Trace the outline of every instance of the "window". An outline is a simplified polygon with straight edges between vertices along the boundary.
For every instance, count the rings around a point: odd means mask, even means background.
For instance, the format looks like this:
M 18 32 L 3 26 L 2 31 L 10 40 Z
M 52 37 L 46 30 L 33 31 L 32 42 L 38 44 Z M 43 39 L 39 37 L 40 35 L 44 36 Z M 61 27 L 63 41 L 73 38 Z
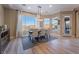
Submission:
M 30 26 L 31 25 L 35 25 L 36 23 L 36 19 L 34 17 L 30 16 L 22 16 L 22 24 L 25 25 Z
M 45 18 L 44 21 L 45 26 L 46 24 L 50 24 L 50 19 L 49 18 Z
M 59 32 L 60 30 L 60 20 L 58 19 L 54 19 L 53 17 L 52 22 L 52 31 L 55 32 Z
M 45 18 L 44 21 L 44 27 L 45 29 L 49 29 L 50 27 L 50 19 L 49 18 Z
M 30 16 L 23 16 L 21 17 L 22 21 L 22 32 L 23 36 L 25 35 L 29 35 L 28 34 L 29 29 L 35 29 L 36 27 L 36 19 L 34 17 Z

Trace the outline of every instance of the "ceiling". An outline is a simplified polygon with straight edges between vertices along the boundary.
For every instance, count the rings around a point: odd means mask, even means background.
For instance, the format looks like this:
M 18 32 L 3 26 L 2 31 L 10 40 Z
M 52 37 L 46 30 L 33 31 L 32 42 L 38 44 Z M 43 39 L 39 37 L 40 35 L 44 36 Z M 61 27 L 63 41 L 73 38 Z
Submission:
M 5 7 L 18 10 L 24 11 L 32 13 L 35 13 L 35 15 L 38 11 L 38 7 L 36 6 L 41 6 L 42 7 L 41 10 L 41 14 L 44 15 L 51 15 L 58 12 L 63 11 L 71 11 L 75 8 L 79 7 L 79 4 L 8 4 L 3 6 L 5 6 Z

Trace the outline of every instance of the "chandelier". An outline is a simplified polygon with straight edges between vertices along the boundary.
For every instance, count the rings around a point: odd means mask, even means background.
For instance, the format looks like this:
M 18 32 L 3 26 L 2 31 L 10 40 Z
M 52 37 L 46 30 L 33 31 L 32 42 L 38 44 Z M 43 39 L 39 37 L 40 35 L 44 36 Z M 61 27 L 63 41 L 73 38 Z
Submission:
M 43 7 L 40 6 L 36 6 L 38 7 L 37 18 L 38 21 L 42 21 L 41 16 L 41 8 Z

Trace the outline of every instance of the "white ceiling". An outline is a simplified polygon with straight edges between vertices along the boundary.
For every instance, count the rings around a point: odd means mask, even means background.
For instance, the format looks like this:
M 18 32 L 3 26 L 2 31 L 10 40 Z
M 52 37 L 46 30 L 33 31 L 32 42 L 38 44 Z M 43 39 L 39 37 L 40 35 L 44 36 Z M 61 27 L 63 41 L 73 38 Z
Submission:
M 8 4 L 3 6 L 13 9 L 24 11 L 32 13 L 37 13 L 38 11 L 38 7 L 36 6 L 41 6 L 42 7 L 41 10 L 42 10 L 41 14 L 44 15 L 51 15 L 58 12 L 63 11 L 71 11 L 75 8 L 79 7 L 79 4 L 52 4 L 51 3 L 52 7 L 49 7 L 50 4 Z

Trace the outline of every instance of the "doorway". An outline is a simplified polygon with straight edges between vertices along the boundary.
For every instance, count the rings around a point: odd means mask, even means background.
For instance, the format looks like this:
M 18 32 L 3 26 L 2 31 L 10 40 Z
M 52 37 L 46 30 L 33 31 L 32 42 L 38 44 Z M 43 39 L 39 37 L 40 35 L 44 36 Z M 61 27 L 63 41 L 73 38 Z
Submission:
M 71 36 L 71 31 L 72 33 L 71 26 L 71 16 L 64 16 L 64 36 Z

